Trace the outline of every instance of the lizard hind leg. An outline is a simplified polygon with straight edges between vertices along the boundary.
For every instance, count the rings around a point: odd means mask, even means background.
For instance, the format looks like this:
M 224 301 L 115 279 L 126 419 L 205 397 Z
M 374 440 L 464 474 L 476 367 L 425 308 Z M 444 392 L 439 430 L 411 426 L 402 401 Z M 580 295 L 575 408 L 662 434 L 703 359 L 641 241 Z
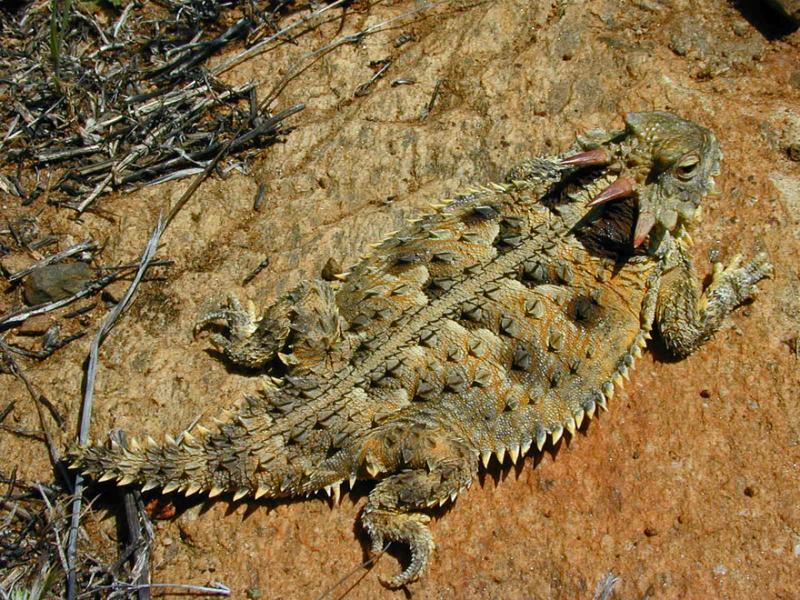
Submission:
M 432 535 L 427 525 L 430 521 L 430 516 L 420 512 L 402 512 L 388 509 L 372 508 L 368 504 L 362 516 L 362 524 L 370 536 L 371 541 L 370 554 L 375 557 L 383 551 L 386 542 L 396 541 L 408 544 L 411 554 L 411 562 L 403 572 L 390 578 L 380 577 L 381 582 L 388 587 L 393 589 L 401 587 L 418 579 L 429 563 L 435 546 Z
M 399 588 L 418 579 L 427 567 L 435 546 L 432 535 L 427 525 L 431 517 L 424 511 L 444 504 L 455 499 L 459 492 L 470 485 L 473 476 L 477 469 L 477 458 L 465 453 L 460 455 L 429 461 L 429 465 L 403 470 L 379 482 L 372 491 L 361 517 L 361 522 L 371 539 L 370 551 L 373 556 L 381 552 L 387 542 L 399 542 L 409 545 L 412 560 L 403 572 L 390 578 L 380 578 L 388 588 Z

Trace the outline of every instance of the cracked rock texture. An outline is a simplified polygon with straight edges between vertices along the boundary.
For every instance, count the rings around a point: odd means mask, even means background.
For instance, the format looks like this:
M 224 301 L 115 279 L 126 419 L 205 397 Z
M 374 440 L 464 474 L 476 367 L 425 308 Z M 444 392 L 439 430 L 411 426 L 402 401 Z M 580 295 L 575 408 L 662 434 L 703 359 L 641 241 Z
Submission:
M 800 136 L 800 33 L 777 37 L 755 9 L 740 13 L 731 3 L 678 0 L 559 2 L 500 0 L 471 7 L 451 5 L 412 24 L 378 33 L 326 55 L 288 85 L 275 108 L 307 103 L 285 143 L 271 148 L 245 173 L 207 181 L 169 227 L 159 255 L 176 260 L 166 280 L 144 284 L 133 307 L 102 347 L 91 431 L 96 439 L 115 427 L 136 435 L 178 433 L 200 415 L 208 417 L 259 386 L 257 376 L 230 370 L 190 335 L 195 317 L 234 291 L 262 306 L 306 277 L 317 276 L 331 257 L 347 266 L 371 242 L 468 183 L 498 180 L 511 164 L 529 156 L 559 151 L 586 128 L 621 124 L 620 113 L 637 110 L 670 110 L 714 129 L 726 156 L 716 195 L 705 202 L 705 219 L 694 236 L 696 266 L 766 249 L 777 271 L 755 303 L 735 313 L 715 339 L 686 361 L 671 362 L 656 343 L 634 371 L 631 383 L 587 429 L 516 468 L 495 466 L 432 525 L 438 546 L 431 570 L 413 589 L 415 598 L 591 598 L 606 572 L 617 574 L 616 598 L 796 598 L 800 596 L 800 421 L 798 415 L 800 303 L 800 163 L 791 160 Z M 237 504 L 176 500 L 178 516 L 158 522 L 152 572 L 155 581 L 202 584 L 219 579 L 233 589 L 234 598 L 318 598 L 365 559 L 365 535 L 353 525 L 369 487 L 362 483 L 333 510 L 322 498 L 303 502 Z M 189 183 L 179 182 L 102 200 L 114 221 L 89 213 L 80 225 L 53 211 L 40 217 L 53 232 L 106 240 L 104 263 L 134 261 L 166 201 L 175 202 Z M 414 7 L 410 2 L 355 9 L 294 45 L 250 61 L 226 76 L 233 83 L 252 78 L 274 83 L 293 59 L 337 36 L 357 31 Z M 77 423 L 87 336 L 43 362 L 26 364 L 27 373 L 72 423 Z M 0 430 L 0 455 L 17 465 L 20 478 L 51 478 L 45 445 Z M 17 402 L 7 422 L 23 430 L 40 428 L 24 387 L 9 375 L 0 375 L 0 385 Z M 357 569 L 330 597 L 401 598 L 380 586 L 376 576 Z M 86 519 L 93 544 L 109 549 L 117 533 L 112 520 Z M 394 62 L 364 97 L 353 93 L 374 74 L 369 62 L 388 58 Z M 373 570 L 390 575 L 403 551 L 379 561 Z M 269 267 L 243 288 L 241 280 L 269 255 Z M 253 211 L 253 199 L 260 183 L 268 189 L 262 210 Z M 395 79 L 415 79 L 414 85 L 391 85 Z M 395 42 L 405 33 L 414 37 L 398 47 Z M 67 425 L 60 442 L 75 430 Z

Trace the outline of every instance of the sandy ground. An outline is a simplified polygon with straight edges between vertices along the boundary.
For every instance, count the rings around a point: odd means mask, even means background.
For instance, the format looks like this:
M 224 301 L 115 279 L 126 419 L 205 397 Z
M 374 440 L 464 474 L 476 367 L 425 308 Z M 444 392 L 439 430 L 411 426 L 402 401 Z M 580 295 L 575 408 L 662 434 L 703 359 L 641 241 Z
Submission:
M 200 415 L 208 418 L 259 386 L 258 377 L 226 368 L 191 331 L 197 314 L 220 303 L 230 290 L 263 306 L 302 279 L 317 276 L 329 257 L 351 264 L 367 244 L 468 183 L 494 181 L 521 158 L 558 151 L 586 128 L 621 124 L 619 114 L 634 110 L 671 110 L 714 129 L 726 154 L 716 196 L 706 201 L 704 223 L 695 235 L 698 270 L 707 274 L 711 260 L 767 250 L 777 271 L 756 302 L 735 313 L 720 333 L 697 354 L 681 362 L 669 361 L 655 343 L 607 412 L 573 438 L 515 468 L 495 466 L 431 526 L 439 546 L 428 574 L 407 593 L 417 598 L 592 598 L 599 580 L 610 571 L 619 577 L 615 598 L 800 598 L 800 419 L 798 411 L 799 360 L 792 346 L 800 331 L 800 163 L 789 160 L 789 149 L 800 144 L 800 33 L 780 37 L 755 14 L 720 3 L 685 0 L 558 2 L 500 0 L 475 7 L 450 8 L 410 25 L 381 32 L 325 56 L 288 85 L 275 109 L 303 101 L 308 108 L 293 120 L 298 128 L 244 172 L 205 182 L 165 235 L 159 256 L 176 260 L 165 279 L 144 284 L 132 309 L 103 346 L 92 425 L 94 438 L 116 427 L 135 435 L 178 433 Z M 318 598 L 355 569 L 327 598 L 403 598 L 405 593 L 384 590 L 375 573 L 392 574 L 408 556 L 402 551 L 383 557 L 370 573 L 356 567 L 365 559 L 365 536 L 355 523 L 370 486 L 361 483 L 335 510 L 323 499 L 281 504 L 177 501 L 178 516 L 158 523 L 151 574 L 155 582 L 226 583 L 236 598 Z M 135 260 L 164 205 L 177 199 L 189 183 L 179 182 L 100 201 L 106 215 L 87 214 L 81 224 L 48 207 L 40 218 L 46 228 L 79 241 L 89 235 L 104 242 L 103 264 Z M 300 53 L 414 7 L 406 2 L 362 11 L 357 8 L 293 46 L 250 61 L 229 74 L 228 81 L 275 81 Z M 77 424 L 88 335 L 42 363 L 22 363 L 29 377 L 69 419 L 67 427 L 52 432 L 63 445 Z M 26 479 L 52 479 L 44 444 L 0 431 L 0 457 Z M 27 431 L 41 428 L 33 406 L 19 381 L 0 374 L 0 388 L 17 403 L 7 422 Z M 87 517 L 88 546 L 100 553 L 112 551 L 119 532 L 101 509 Z M 369 62 L 389 58 L 394 62 L 366 97 L 353 92 L 375 73 Z M 64 326 L 95 331 L 105 307 Z M 241 280 L 267 256 L 270 266 L 245 287 Z M 252 209 L 258 184 L 267 185 L 266 201 L 260 212 Z M 100 497 L 98 506 L 114 508 L 114 493 Z M 17 300 L 13 293 L 1 299 L 5 311 Z M 414 85 L 390 85 L 394 80 L 411 78 Z M 23 212 L 5 201 L 4 211 Z M 412 41 L 396 46 L 403 33 Z

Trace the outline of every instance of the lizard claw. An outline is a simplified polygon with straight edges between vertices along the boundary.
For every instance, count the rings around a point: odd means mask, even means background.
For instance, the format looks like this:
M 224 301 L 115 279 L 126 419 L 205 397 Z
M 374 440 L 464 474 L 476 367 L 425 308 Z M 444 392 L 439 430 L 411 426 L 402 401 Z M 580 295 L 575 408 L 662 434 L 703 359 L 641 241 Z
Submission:
M 426 568 L 435 547 L 431 533 L 427 526 L 430 516 L 420 513 L 402 513 L 377 509 L 364 514 L 361 520 L 371 539 L 370 555 L 375 556 L 384 550 L 384 540 L 397 541 L 408 544 L 411 552 L 411 561 L 407 568 L 399 574 L 391 577 L 379 576 L 381 583 L 390 589 L 397 589 L 417 580 Z
M 757 283 L 763 279 L 772 277 L 774 273 L 773 265 L 768 261 L 767 253 L 761 252 L 741 267 L 742 258 L 740 254 L 733 257 L 727 267 L 723 267 L 722 263 L 714 263 L 711 289 L 718 290 L 718 293 L 725 293 L 724 290 L 730 290 L 726 293 L 731 294 L 735 305 L 754 298 L 758 293 Z
M 219 320 L 224 321 L 226 326 L 236 338 L 241 338 L 246 337 L 252 334 L 256 327 L 255 323 L 257 319 L 255 315 L 255 306 L 249 301 L 247 310 L 243 307 L 241 302 L 235 295 L 229 294 L 226 305 L 217 309 L 203 313 L 195 323 L 194 328 L 194 335 L 196 335 L 209 324 Z
M 774 267 L 767 259 L 766 253 L 762 252 L 756 255 L 753 259 L 743 266 L 738 268 L 736 272 L 741 281 L 741 289 L 740 293 L 743 299 L 753 299 L 758 293 L 758 288 L 756 284 L 763 279 L 774 277 Z

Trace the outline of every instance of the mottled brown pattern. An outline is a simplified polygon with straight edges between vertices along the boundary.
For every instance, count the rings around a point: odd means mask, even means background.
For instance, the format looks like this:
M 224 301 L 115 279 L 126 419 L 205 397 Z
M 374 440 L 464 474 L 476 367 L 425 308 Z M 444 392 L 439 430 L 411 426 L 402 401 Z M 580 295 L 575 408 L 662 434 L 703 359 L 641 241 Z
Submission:
M 515 462 L 531 449 L 573 433 L 611 398 L 655 328 L 676 356 L 689 354 L 715 333 L 727 312 L 756 293 L 755 284 L 772 271 L 763 254 L 742 266 L 716 267 L 711 285 L 703 292 L 690 265 L 688 228 L 699 220 L 701 199 L 712 189 L 721 156 L 712 132 L 668 113 L 636 113 L 626 116 L 626 130 L 595 133 L 577 143 L 566 156 L 528 160 L 511 170 L 506 182 L 470 190 L 385 238 L 334 286 L 322 281 L 307 282 L 269 308 L 261 318 L 232 298 L 227 307 L 202 316 L 200 328 L 222 319 L 229 335 L 211 338 L 233 363 L 265 370 L 271 378 L 260 396 L 247 399 L 212 430 L 199 425 L 176 441 L 72 449 L 75 466 L 97 479 L 185 493 L 233 493 L 234 498 L 306 496 L 323 489 L 338 499 L 342 483 L 359 479 L 378 479 L 361 516 L 376 553 L 391 539 L 411 546 L 411 564 L 386 584 L 395 588 L 419 578 L 435 545 L 427 525 L 431 508 L 456 499 L 493 455 Z

